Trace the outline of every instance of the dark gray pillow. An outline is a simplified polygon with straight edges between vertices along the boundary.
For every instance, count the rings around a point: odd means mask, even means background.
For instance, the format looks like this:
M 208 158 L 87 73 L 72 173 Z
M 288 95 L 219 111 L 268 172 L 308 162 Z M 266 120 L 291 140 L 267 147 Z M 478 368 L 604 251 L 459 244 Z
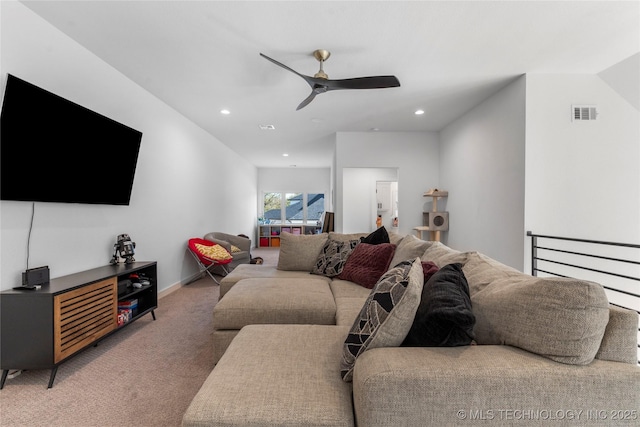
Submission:
M 460 263 L 446 265 L 436 272 L 425 284 L 422 291 L 421 301 L 412 326 L 403 343 L 404 346 L 421 346 L 425 347 L 446 346 L 458 346 L 469 345 L 474 339 L 474 333 L 475 317 L 472 310 L 468 284 Z

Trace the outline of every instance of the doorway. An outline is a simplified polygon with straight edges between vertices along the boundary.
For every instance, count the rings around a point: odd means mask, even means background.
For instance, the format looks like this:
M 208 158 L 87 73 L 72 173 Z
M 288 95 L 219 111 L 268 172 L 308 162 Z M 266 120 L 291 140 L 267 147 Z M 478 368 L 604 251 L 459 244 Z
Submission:
M 370 232 L 376 230 L 376 219 L 378 214 L 376 190 L 378 182 L 394 182 L 396 190 L 395 201 L 397 198 L 399 181 L 398 176 L 398 168 L 343 168 L 342 232 L 347 233 Z M 389 224 L 383 223 L 389 230 L 392 223 L 392 210 L 388 212 Z

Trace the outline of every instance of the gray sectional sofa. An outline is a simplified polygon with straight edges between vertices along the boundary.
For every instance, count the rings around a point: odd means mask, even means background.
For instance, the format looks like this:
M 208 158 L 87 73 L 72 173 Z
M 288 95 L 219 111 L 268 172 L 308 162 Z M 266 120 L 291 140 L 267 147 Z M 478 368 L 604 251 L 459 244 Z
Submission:
M 215 367 L 183 416 L 183 426 L 347 426 L 506 425 L 530 425 L 545 422 L 569 425 L 638 425 L 640 418 L 640 368 L 637 364 L 638 313 L 610 305 L 600 284 L 572 279 L 531 277 L 477 252 L 458 252 L 438 242 L 425 242 L 411 235 L 389 235 L 394 251 L 389 266 L 372 289 L 335 275 L 336 268 L 344 272 L 365 233 L 353 235 L 332 233 L 310 236 L 298 236 L 282 234 L 278 267 L 242 264 L 220 282 L 221 298 L 213 311 Z M 424 263 L 432 263 L 443 269 L 446 265 L 459 264 L 467 282 L 475 321 L 471 345 L 448 347 L 412 347 L 401 345 L 422 302 Z M 355 336 L 363 341 L 356 354 L 344 343 Z M 384 312 L 376 302 L 381 295 L 394 301 Z

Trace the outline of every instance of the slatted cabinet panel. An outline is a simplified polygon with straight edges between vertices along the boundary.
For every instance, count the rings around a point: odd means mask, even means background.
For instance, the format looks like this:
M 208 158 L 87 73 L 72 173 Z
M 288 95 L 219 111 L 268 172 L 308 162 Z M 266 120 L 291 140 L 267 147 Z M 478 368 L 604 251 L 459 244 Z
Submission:
M 108 279 L 61 294 L 54 297 L 54 361 L 57 363 L 117 328 L 117 278 L 113 277 Z

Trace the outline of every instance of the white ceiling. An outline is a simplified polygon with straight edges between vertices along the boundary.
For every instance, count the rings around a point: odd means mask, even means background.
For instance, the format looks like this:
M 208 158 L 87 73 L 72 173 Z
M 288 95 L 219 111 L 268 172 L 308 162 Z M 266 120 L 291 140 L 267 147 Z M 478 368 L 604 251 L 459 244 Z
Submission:
M 636 1 L 163 1 L 22 1 L 29 8 L 154 95 L 178 111 L 259 167 L 328 167 L 332 161 L 332 138 L 336 131 L 437 131 L 523 73 L 597 73 L 640 51 L 640 2 Z M 318 95 L 312 103 L 298 112 L 295 107 L 311 93 L 306 81 L 259 56 L 260 51 L 305 75 L 313 75 L 319 67 L 311 52 L 320 47 L 332 52 L 324 68 L 331 79 L 393 74 L 400 80 L 401 88 L 337 91 Z M 260 130 L 262 124 L 274 125 L 276 130 Z M 232 112 L 227 117 L 218 113 L 224 107 Z M 426 111 L 421 117 L 412 113 L 418 108 Z

